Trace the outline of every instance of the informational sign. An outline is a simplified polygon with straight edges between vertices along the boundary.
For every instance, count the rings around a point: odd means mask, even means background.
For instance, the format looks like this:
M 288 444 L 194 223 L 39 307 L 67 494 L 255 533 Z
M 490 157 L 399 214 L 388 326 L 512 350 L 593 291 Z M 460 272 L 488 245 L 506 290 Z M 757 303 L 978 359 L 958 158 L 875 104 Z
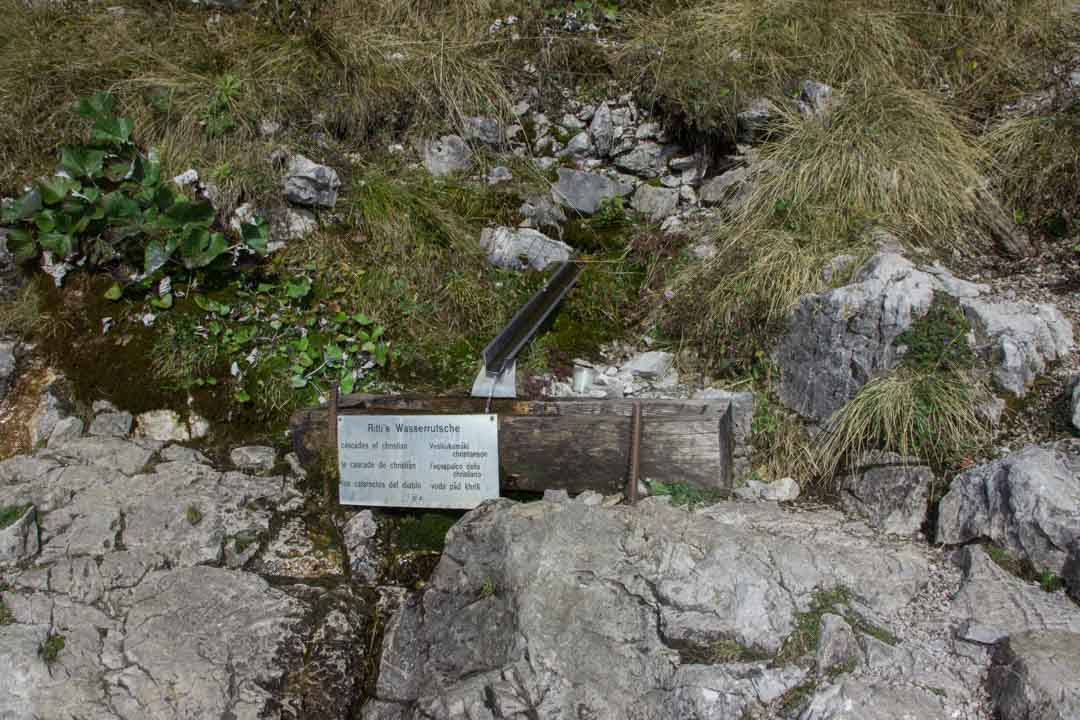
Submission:
M 338 415 L 338 455 L 341 481 L 339 495 L 341 504 L 373 506 L 430 508 L 472 509 L 485 500 L 499 497 L 498 419 L 496 415 Z

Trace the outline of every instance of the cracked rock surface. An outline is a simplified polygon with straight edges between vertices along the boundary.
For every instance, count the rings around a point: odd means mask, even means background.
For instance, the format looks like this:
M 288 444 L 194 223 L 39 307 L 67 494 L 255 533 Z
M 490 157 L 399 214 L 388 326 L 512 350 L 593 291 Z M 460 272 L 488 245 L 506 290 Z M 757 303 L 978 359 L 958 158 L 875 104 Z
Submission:
M 290 524 L 281 512 L 300 496 L 292 476 L 260 476 L 214 469 L 199 452 L 151 441 L 97 437 L 73 439 L 33 455 L 0 461 L 0 505 L 33 505 L 40 527 L 40 543 L 12 561 L 0 561 L 0 599 L 7 624 L 0 620 L 0 717 L 14 719 L 254 718 L 349 717 L 363 681 L 365 602 L 347 583 L 305 584 L 299 574 L 289 577 L 289 565 L 277 563 L 271 576 L 249 571 Z M 297 552 L 315 554 L 310 544 Z
M 924 545 L 878 533 L 831 510 L 791 511 L 773 505 L 724 502 L 692 513 L 652 498 L 637 505 L 607 508 L 579 503 L 493 501 L 470 513 L 451 530 L 443 557 L 425 590 L 408 594 L 387 626 L 375 696 L 365 705 L 365 718 L 626 718 L 658 720 L 754 717 L 883 718 L 973 718 L 989 717 L 983 684 L 990 654 L 984 645 L 956 641 L 951 629 L 967 619 L 968 606 L 954 607 L 951 598 L 963 581 L 959 570 Z M 795 658 L 783 654 L 797 628 L 812 619 L 821 594 L 840 588 L 849 591 L 835 608 L 853 623 L 843 652 L 841 672 L 814 677 L 816 647 L 807 647 Z M 718 646 L 738 648 L 732 657 L 716 656 Z M 830 627 L 846 622 L 835 615 Z

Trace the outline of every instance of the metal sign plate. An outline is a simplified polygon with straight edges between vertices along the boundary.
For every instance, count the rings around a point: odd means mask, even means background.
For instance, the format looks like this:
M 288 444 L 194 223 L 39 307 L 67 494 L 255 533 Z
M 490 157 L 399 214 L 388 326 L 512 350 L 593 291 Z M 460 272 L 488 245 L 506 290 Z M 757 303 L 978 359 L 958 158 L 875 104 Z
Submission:
M 339 415 L 338 420 L 338 456 L 341 479 L 339 497 L 341 504 L 373 506 L 462 509 L 472 509 L 483 501 L 499 496 L 498 425 L 497 415 Z

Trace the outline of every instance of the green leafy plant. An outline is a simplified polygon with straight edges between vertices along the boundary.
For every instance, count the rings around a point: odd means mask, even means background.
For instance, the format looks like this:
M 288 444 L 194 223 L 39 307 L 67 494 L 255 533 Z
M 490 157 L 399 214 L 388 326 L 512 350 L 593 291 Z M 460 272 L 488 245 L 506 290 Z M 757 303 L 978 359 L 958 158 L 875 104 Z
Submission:
M 323 298 L 310 277 L 301 274 L 281 282 L 236 280 L 230 287 L 227 301 L 198 293 L 193 296 L 194 305 L 204 313 L 190 332 L 204 337 L 203 343 L 216 346 L 215 359 L 229 362 L 237 382 L 234 399 L 244 404 L 255 398 L 265 402 L 268 390 L 274 398 L 278 389 L 270 384 L 286 380 L 290 396 L 306 401 L 336 385 L 348 394 L 375 369 L 386 367 L 396 355 L 385 335 L 386 329 L 364 313 L 348 311 L 341 297 L 346 288 L 336 289 Z
M 721 500 L 725 497 L 724 493 L 714 489 L 694 487 L 686 483 L 665 483 L 657 481 L 652 481 L 648 483 L 650 494 L 658 496 L 669 496 L 673 506 L 687 506 L 691 507 Z
M 193 526 L 197 525 L 203 520 L 203 514 L 197 506 L 193 505 L 189 505 L 185 511 L 185 517 L 189 524 Z
M 234 128 L 236 124 L 232 111 L 233 103 L 242 90 L 242 81 L 233 75 L 227 74 L 220 77 L 215 84 L 215 89 L 206 107 L 200 115 L 200 120 L 208 136 L 212 138 L 221 137 Z
M 630 224 L 630 220 L 626 212 L 622 196 L 617 196 L 602 199 L 597 213 L 589 221 L 590 226 L 597 229 L 603 229 L 623 227 Z
M 25 262 L 40 256 L 48 263 L 60 261 L 97 268 L 139 267 L 130 284 L 142 290 L 150 289 L 173 267 L 188 271 L 208 266 L 232 248 L 264 254 L 269 236 L 267 225 L 261 220 L 241 226 L 239 242 L 231 246 L 226 234 L 216 228 L 216 212 L 209 202 L 189 199 L 162 180 L 161 165 L 154 150 L 144 153 L 133 142 L 133 121 L 115 114 L 115 99 L 105 92 L 80 101 L 77 112 L 92 123 L 87 144 L 61 148 L 61 171 L 53 177 L 40 180 L 25 195 L 4 207 L 0 223 L 12 227 L 7 244 L 18 262 Z M 166 292 L 157 299 L 156 307 L 170 308 L 173 296 Z M 126 289 L 116 283 L 106 297 L 118 300 Z

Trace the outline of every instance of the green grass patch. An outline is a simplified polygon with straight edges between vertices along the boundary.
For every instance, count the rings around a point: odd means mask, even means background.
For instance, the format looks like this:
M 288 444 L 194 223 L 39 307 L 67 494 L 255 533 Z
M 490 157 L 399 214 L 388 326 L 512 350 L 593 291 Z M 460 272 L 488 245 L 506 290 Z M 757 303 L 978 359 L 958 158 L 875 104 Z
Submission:
M 726 492 L 713 488 L 699 488 L 686 483 L 665 483 L 658 481 L 652 481 L 648 483 L 650 495 L 670 497 L 672 506 L 682 506 L 693 507 L 717 502 L 727 497 Z
M 454 524 L 459 520 L 463 513 L 448 511 L 442 512 L 427 512 L 403 516 L 396 524 L 395 537 L 397 547 L 403 550 L 441 552 L 445 544 L 446 535 Z
M 1043 591 L 1050 593 L 1064 590 L 1066 586 L 1064 579 L 1051 570 L 1038 571 L 1029 560 L 1018 557 L 1005 548 L 993 543 L 989 543 L 983 547 L 987 554 L 995 564 L 1010 574 L 1027 582 L 1038 584 Z
M 732 639 L 720 639 L 710 643 L 693 643 L 686 641 L 672 643 L 671 647 L 679 653 L 680 661 L 685 664 L 705 664 L 710 665 L 731 663 L 754 662 L 762 662 L 770 659 L 770 655 L 754 648 L 747 647 Z
M 39 649 L 39 655 L 46 665 L 51 665 L 57 661 L 66 644 L 66 640 L 64 635 L 50 632 L 47 638 Z
M 781 665 L 795 662 L 815 651 L 820 639 L 822 615 L 835 614 L 843 617 L 856 632 L 868 634 L 889 645 L 896 645 L 897 639 L 888 630 L 874 625 L 851 607 L 855 597 L 852 591 L 842 586 L 816 592 L 807 611 L 796 614 L 794 630 L 785 640 L 775 658 L 775 662 Z
M 23 505 L 0 506 L 0 529 L 4 529 L 12 525 L 22 517 L 27 511 L 33 507 L 32 503 Z
M 916 370 L 929 371 L 937 370 L 952 371 L 969 369 L 974 366 L 976 358 L 966 338 L 970 329 L 963 311 L 956 300 L 942 293 L 935 293 L 930 307 L 925 315 L 913 321 L 910 327 L 895 339 L 894 345 L 907 347 L 901 362 L 903 366 Z
M 7 625 L 14 622 L 14 617 L 9 608 L 7 607 L 2 598 L 0 598 L 0 626 Z

